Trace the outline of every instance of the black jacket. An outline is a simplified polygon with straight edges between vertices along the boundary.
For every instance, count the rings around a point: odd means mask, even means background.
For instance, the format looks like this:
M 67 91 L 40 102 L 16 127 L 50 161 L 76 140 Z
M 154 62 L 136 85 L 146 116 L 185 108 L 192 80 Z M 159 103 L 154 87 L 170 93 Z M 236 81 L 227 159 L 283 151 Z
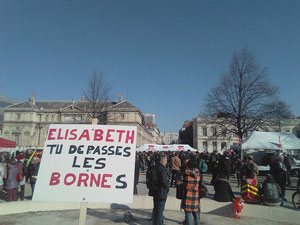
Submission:
M 157 173 L 158 185 L 157 191 L 154 193 L 154 197 L 159 197 L 161 199 L 167 199 L 168 191 L 169 193 L 169 188 L 168 177 L 166 167 L 159 163 L 159 164 L 156 168 Z
M 280 186 L 272 179 L 267 179 L 263 182 L 262 189 L 262 193 L 264 202 L 271 203 L 276 203 L 280 202 L 280 197 L 282 193 L 281 190 Z M 268 183 L 274 184 L 270 187 L 272 187 L 271 193 L 273 194 L 272 198 L 266 195 L 268 192 Z M 274 193 L 275 192 L 277 193 Z
M 234 197 L 231 187 L 228 181 L 225 179 L 220 178 L 215 181 L 214 186 L 215 191 L 214 200 L 221 202 L 226 202 L 233 201 Z

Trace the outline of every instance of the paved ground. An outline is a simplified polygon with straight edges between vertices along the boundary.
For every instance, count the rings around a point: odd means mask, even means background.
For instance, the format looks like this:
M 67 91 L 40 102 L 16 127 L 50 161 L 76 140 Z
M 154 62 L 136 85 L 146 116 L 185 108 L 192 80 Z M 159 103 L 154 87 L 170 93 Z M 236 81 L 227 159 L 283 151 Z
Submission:
M 292 195 L 296 190 L 297 178 L 295 177 L 291 177 L 292 185 L 291 187 L 286 187 L 286 198 L 287 200 L 284 205 L 285 208 L 293 208 L 292 201 Z M 146 187 L 145 173 L 141 173 L 138 188 L 138 194 L 141 195 L 146 195 L 148 194 L 148 190 Z M 211 178 L 211 174 L 206 174 L 208 175 L 204 175 L 204 180 L 209 190 L 209 198 L 213 198 L 214 193 L 214 189 L 212 185 L 210 184 Z M 237 187 L 237 179 L 236 179 L 232 177 L 230 179 L 230 183 L 235 196 L 240 196 L 241 192 L 241 191 L 240 187 Z M 169 195 L 174 196 L 176 196 L 176 188 L 171 188 L 170 191 Z M 259 176 L 258 179 L 261 183 L 265 180 L 265 176 Z
M 287 200 L 284 207 L 289 208 L 293 208 L 291 199 L 292 195 L 296 190 L 297 177 L 293 177 L 291 178 L 292 184 L 292 186 L 286 188 L 286 198 Z M 148 190 L 146 186 L 146 184 L 145 173 L 141 172 L 140 175 L 139 183 L 138 188 L 138 195 L 148 195 Z M 213 198 L 214 193 L 214 189 L 212 185 L 210 184 L 211 176 L 212 175 L 208 174 L 204 176 L 204 180 L 207 185 L 210 194 L 209 195 L 210 198 Z M 231 176 L 230 180 L 231 186 L 235 196 L 240 196 L 240 188 L 237 187 L 237 180 Z M 31 198 L 31 189 L 30 184 L 26 184 L 25 189 L 25 200 L 30 200 Z M 6 202 L 7 198 L 7 197 L 6 193 L 0 192 L 0 203 L 2 202 Z M 172 187 L 174 188 L 170 188 L 170 192 L 169 195 L 171 196 L 175 196 L 176 194 L 176 188 Z M 264 176 L 258 176 L 259 182 L 263 182 L 265 178 Z
M 38 225 L 42 224 L 49 225 L 56 225 L 60 224 L 67 225 L 71 225 L 78 224 L 79 218 L 79 210 L 73 210 L 71 211 L 63 211 L 41 212 L 35 212 L 23 214 L 19 214 L 4 216 L 0 216 L 0 225 Z M 280 223 L 269 220 L 266 220 L 248 217 L 243 217 L 239 220 L 235 219 L 233 215 L 227 216 L 207 214 L 201 214 L 200 218 L 201 224 L 218 225 L 247 225 L 251 224 L 262 225 L 292 225 L 287 223 Z M 86 223 L 86 225 L 101 225 L 120 224 L 118 225 L 126 224 L 123 219 L 125 211 L 113 209 L 107 210 L 98 210 L 88 209 Z M 133 216 L 133 220 L 128 224 L 137 225 L 147 225 L 152 223 L 149 220 L 151 214 L 151 210 L 130 210 Z M 166 225 L 182 224 L 184 217 L 184 213 L 179 211 L 165 211 L 164 216 L 165 216 L 164 223 Z
M 64 224 L 62 225 L 74 224 L 78 224 L 79 214 L 79 210 L 73 210 L 71 211 L 62 211 L 40 212 L 32 212 L 23 214 L 19 214 L 0 216 L 0 225 L 41 225 L 39 224 L 51 225 Z M 248 217 L 243 217 L 239 220 L 235 219 L 234 211 L 232 215 L 218 215 L 206 213 L 207 214 L 201 214 L 201 224 L 216 224 L 220 225 L 225 224 L 262 224 L 283 225 L 288 223 L 280 223 L 269 220 L 260 219 Z M 126 224 L 123 220 L 124 213 L 128 210 L 112 209 L 107 210 L 103 209 L 96 210 L 88 208 L 86 224 L 88 225 L 97 224 Z M 151 215 L 151 210 L 129 210 L 132 213 L 134 218 L 130 224 L 152 224 L 148 221 Z M 182 224 L 184 217 L 184 213 L 179 211 L 165 211 L 164 215 L 165 217 L 165 224 Z M 292 187 L 287 188 L 286 197 L 288 201 L 285 204 L 284 208 L 292 208 L 291 197 L 292 193 L 296 190 L 296 179 L 295 176 L 292 180 Z M 145 184 L 145 173 L 140 173 L 140 182 L 138 186 L 138 191 L 139 195 L 147 195 L 148 191 Z M 209 184 L 211 177 L 210 175 L 205 175 L 204 180 L 207 184 L 210 194 L 211 199 L 214 193 L 213 186 Z M 236 187 L 238 182 L 233 178 L 231 178 L 231 186 L 236 196 L 240 195 L 240 188 Z M 30 200 L 31 192 L 30 184 L 26 184 L 25 196 L 27 197 L 26 201 Z M 5 202 L 6 195 L 0 195 L 0 202 Z M 170 193 L 171 196 L 175 196 L 175 188 L 171 188 Z M 263 181 L 265 177 L 259 177 L 259 181 Z

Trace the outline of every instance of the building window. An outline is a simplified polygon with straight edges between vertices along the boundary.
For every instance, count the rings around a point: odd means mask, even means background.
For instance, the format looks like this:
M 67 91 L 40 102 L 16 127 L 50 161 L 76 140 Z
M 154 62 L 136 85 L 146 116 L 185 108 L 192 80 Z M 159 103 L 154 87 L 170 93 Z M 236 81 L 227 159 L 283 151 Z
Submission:
M 290 132 L 290 130 L 286 130 L 286 132 Z
M 21 118 L 21 114 L 19 113 L 17 113 L 17 119 L 19 120 Z
M 217 129 L 216 128 L 212 128 L 212 130 L 213 136 L 217 136 Z
M 222 149 L 227 149 L 227 143 L 226 142 L 222 142 L 221 145 L 221 149 L 224 150 Z
M 203 142 L 203 151 L 207 151 L 207 142 Z
M 207 128 L 205 127 L 203 127 L 203 136 L 207 136 Z
M 217 142 L 213 142 L 213 150 L 217 150 Z
M 120 115 L 121 120 L 125 120 L 125 116 L 122 112 Z
M 19 143 L 19 135 L 15 135 L 15 141 L 18 146 Z
M 222 131 L 222 136 L 225 137 L 226 137 L 226 134 L 227 132 L 225 128 L 223 128 Z

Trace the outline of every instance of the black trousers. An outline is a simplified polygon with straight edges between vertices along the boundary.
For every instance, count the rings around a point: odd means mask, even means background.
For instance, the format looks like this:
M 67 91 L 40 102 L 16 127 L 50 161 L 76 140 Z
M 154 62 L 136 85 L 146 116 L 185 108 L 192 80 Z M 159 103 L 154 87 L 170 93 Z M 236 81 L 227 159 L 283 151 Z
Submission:
M 172 170 L 172 176 L 170 186 L 173 186 L 173 182 L 174 180 L 174 185 L 175 185 L 177 180 L 180 173 L 180 170 Z

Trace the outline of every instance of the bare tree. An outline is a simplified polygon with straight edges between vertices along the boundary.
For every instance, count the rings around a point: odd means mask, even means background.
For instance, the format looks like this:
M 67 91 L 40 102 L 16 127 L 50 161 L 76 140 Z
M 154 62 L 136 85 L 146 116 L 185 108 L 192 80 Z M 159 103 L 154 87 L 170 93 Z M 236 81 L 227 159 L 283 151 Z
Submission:
M 292 112 L 291 114 L 290 106 L 288 106 L 285 102 L 280 100 L 281 101 L 276 101 L 271 103 L 267 105 L 265 111 L 266 111 L 270 114 L 267 115 L 267 118 L 262 125 L 263 128 L 270 126 L 277 126 L 278 129 L 277 130 L 281 132 L 282 130 L 282 125 L 285 125 L 285 121 L 292 118 L 293 116 Z
M 88 117 L 91 119 L 98 119 L 98 123 L 103 123 L 103 120 L 105 120 L 105 116 L 106 110 L 109 105 L 109 94 L 111 87 L 110 83 L 105 80 L 103 75 L 104 74 L 95 72 L 89 77 L 88 87 L 86 91 L 84 91 L 84 95 L 87 101 L 87 105 L 86 109 L 88 113 Z
M 218 118 L 214 121 L 216 125 L 229 132 L 235 134 L 241 138 L 249 131 L 254 130 L 259 126 L 270 113 L 267 110 L 266 106 L 276 99 L 277 91 L 277 87 L 271 85 L 267 78 L 266 69 L 261 67 L 259 63 L 255 61 L 254 57 L 249 52 L 247 48 L 245 48 L 233 54 L 229 72 L 223 74 L 218 85 L 212 88 L 208 94 L 206 100 L 205 110 L 210 115 L 214 115 Z

